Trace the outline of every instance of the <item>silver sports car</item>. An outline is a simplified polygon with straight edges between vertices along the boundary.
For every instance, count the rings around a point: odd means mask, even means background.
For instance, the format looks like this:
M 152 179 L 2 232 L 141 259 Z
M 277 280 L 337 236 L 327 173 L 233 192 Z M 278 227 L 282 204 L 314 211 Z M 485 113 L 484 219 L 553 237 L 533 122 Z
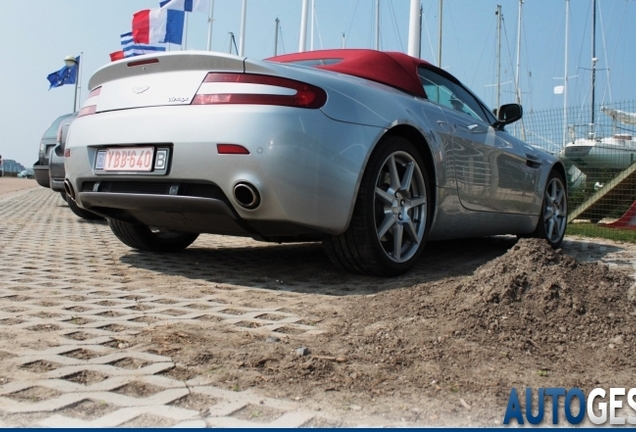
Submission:
M 272 242 L 322 241 L 333 263 L 351 271 L 374 275 L 398 275 L 412 268 L 429 240 L 508 234 L 544 238 L 555 248 L 561 244 L 567 225 L 566 171 L 558 159 L 509 135 L 504 127 L 522 117 L 521 105 L 502 105 L 495 114 L 452 75 L 424 61 L 400 53 L 365 50 L 323 50 L 258 60 L 212 52 L 172 52 L 120 60 L 100 68 L 89 81 L 90 92 L 69 132 L 65 156 L 67 193 L 80 207 L 106 217 L 114 234 L 126 245 L 143 251 L 174 252 L 188 247 L 201 232 L 246 237 Z

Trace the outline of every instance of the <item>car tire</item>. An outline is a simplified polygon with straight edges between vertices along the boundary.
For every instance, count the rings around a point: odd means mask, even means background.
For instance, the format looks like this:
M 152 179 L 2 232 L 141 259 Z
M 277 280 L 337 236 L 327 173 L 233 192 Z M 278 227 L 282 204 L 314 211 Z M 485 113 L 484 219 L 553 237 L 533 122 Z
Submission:
M 117 238 L 123 243 L 132 248 L 145 251 L 158 252 L 177 252 L 186 248 L 196 240 L 199 234 L 195 233 L 155 232 L 145 225 L 141 224 L 135 224 L 112 219 L 108 219 L 109 226 Z
M 80 208 L 73 199 L 70 199 L 67 195 L 66 200 L 68 205 L 71 210 L 75 215 L 84 219 L 91 220 L 96 220 L 103 219 L 103 217 L 96 214 L 87 210 Z
M 59 192 L 59 193 L 64 202 L 67 202 L 67 197 L 66 192 L 63 191 Z
M 552 171 L 548 178 L 544 192 L 543 202 L 540 216 L 535 230 L 530 236 L 536 238 L 540 238 L 546 240 L 555 249 L 559 247 L 563 240 L 567 226 L 567 219 L 568 213 L 566 184 L 562 174 L 557 171 Z
M 370 158 L 362 178 L 349 228 L 342 234 L 324 238 L 323 243 L 330 258 L 340 268 L 359 273 L 380 276 L 394 276 L 404 273 L 413 267 L 424 249 L 431 214 L 429 177 L 421 156 L 415 147 L 405 138 L 394 136 L 387 136 L 379 143 Z

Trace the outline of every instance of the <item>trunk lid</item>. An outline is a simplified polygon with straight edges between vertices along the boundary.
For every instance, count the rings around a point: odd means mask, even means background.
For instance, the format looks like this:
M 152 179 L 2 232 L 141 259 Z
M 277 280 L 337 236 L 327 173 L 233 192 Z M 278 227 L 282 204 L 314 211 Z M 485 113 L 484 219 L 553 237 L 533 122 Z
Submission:
M 245 72 L 244 58 L 227 54 L 204 52 L 181 52 L 166 53 L 128 58 L 107 65 L 98 70 L 89 81 L 91 92 L 82 107 L 95 106 L 95 112 L 100 112 L 147 107 L 173 105 L 187 105 L 191 103 L 208 72 L 236 72 L 241 73 Z

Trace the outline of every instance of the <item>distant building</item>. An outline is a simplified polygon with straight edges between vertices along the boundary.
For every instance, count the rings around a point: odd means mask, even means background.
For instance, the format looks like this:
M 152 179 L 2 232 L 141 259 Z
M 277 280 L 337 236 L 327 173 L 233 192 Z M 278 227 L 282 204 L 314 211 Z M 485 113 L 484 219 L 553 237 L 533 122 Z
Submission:
M 3 171 L 6 173 L 18 173 L 23 170 L 25 170 L 25 167 L 21 164 L 15 161 L 16 160 L 7 159 L 3 159 Z

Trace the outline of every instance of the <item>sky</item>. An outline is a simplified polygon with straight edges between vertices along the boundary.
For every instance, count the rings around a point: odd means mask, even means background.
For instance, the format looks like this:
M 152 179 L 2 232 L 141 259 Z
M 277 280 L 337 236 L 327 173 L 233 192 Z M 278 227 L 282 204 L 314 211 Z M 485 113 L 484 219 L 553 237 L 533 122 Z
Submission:
M 46 76 L 64 66 L 63 59 L 68 55 L 82 55 L 78 107 L 88 94 L 86 87 L 91 74 L 110 61 L 109 54 L 120 49 L 120 34 L 131 30 L 132 15 L 139 10 L 158 7 L 159 0 L 32 0 L 28 2 L 0 0 L 0 61 L 1 117 L 0 154 L 5 159 L 13 159 L 30 168 L 36 160 L 41 136 L 55 118 L 73 110 L 74 85 L 67 85 L 49 90 Z M 497 57 L 497 5 L 501 5 L 503 19 L 500 43 L 501 103 L 513 102 L 517 72 L 524 110 L 563 109 L 564 94 L 554 94 L 554 87 L 563 84 L 565 73 L 566 0 L 525 0 L 521 9 L 521 26 L 518 32 L 519 0 L 442 0 L 442 67 L 460 79 L 491 107 L 496 105 Z M 599 104 L 636 100 L 636 56 L 633 48 L 636 44 L 636 0 L 598 0 L 596 48 L 597 65 L 596 100 Z M 314 0 L 313 48 L 356 48 L 373 48 L 375 44 L 375 0 Z M 275 19 L 281 20 L 277 50 L 278 54 L 298 52 L 302 0 L 248 0 L 244 46 L 246 57 L 261 59 L 274 55 Z M 568 106 L 590 104 L 591 69 L 592 0 L 569 0 L 568 24 Z M 380 50 L 407 52 L 410 0 L 380 0 Z M 212 51 L 229 52 L 231 31 L 239 45 L 242 0 L 214 0 Z M 422 10 L 421 58 L 438 64 L 439 0 L 421 0 Z M 192 13 L 188 17 L 187 50 L 205 50 L 207 45 L 208 14 Z M 311 49 L 311 27 L 307 33 L 307 49 Z M 182 49 L 177 45 L 171 45 L 170 50 Z

